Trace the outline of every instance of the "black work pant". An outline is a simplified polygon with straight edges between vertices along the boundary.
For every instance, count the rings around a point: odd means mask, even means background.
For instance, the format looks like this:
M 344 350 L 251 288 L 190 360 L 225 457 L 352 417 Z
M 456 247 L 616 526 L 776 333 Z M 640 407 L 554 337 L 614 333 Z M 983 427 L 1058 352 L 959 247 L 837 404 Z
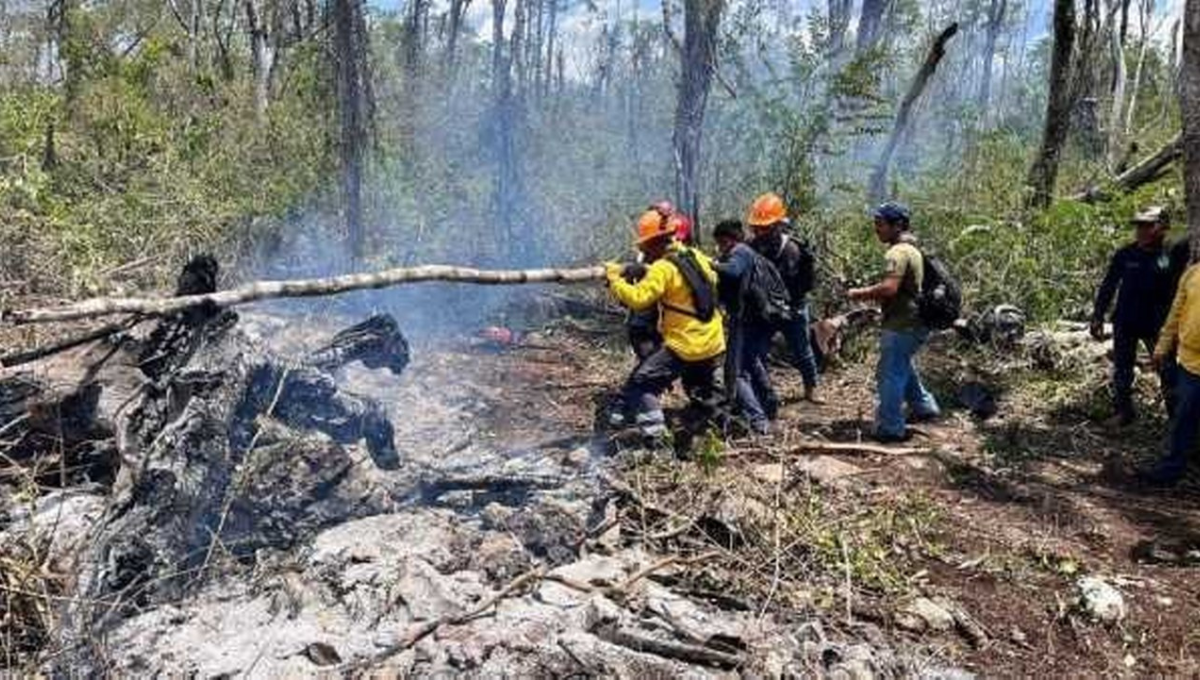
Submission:
M 628 337 L 631 348 L 639 360 L 644 360 L 662 346 L 662 337 L 657 328 L 658 320 L 658 309 L 652 309 L 647 311 L 637 312 L 631 312 L 627 322 Z
M 639 420 L 647 422 L 663 422 L 664 418 L 659 398 L 677 379 L 681 379 L 686 393 L 691 401 L 710 408 L 717 403 L 719 396 L 716 375 L 723 362 L 722 355 L 699 361 L 685 361 L 668 348 L 663 346 L 639 362 L 627 380 L 622 393 L 625 409 L 639 415 Z
M 1151 355 L 1157 342 L 1157 334 L 1133 331 L 1114 325 L 1113 346 L 1113 385 L 1116 411 L 1121 415 L 1132 416 L 1134 412 L 1132 390 L 1135 374 L 1138 346 L 1143 345 Z M 1176 364 L 1173 357 L 1165 360 L 1159 374 L 1161 393 L 1169 415 L 1174 413 L 1174 385 L 1176 377 Z

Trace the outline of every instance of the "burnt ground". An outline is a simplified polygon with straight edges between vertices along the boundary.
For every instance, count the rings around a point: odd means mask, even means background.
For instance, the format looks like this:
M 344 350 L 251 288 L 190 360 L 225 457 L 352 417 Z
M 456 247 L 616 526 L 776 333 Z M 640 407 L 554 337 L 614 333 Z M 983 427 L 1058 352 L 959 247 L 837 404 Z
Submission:
M 819 619 L 830 636 L 889 645 L 934 667 L 959 667 L 985 675 L 1192 675 L 1200 671 L 1193 632 L 1197 609 L 1200 536 L 1200 486 L 1190 482 L 1171 492 L 1138 488 L 1130 472 L 1159 454 L 1166 426 L 1150 398 L 1154 386 L 1146 375 L 1138 376 L 1144 416 L 1135 427 L 1117 432 L 1099 424 L 1106 411 L 1106 363 L 1074 360 L 1048 372 L 1034 369 L 1029 358 L 938 343 L 922 358 L 929 381 L 947 413 L 906 445 L 878 451 L 812 451 L 811 442 L 853 444 L 865 437 L 873 405 L 872 355 L 864 342 L 825 375 L 825 406 L 799 402 L 800 387 L 791 369 L 774 368 L 785 402 L 778 432 L 766 439 L 699 437 L 688 461 L 624 444 L 595 431 L 596 406 L 618 385 L 632 361 L 616 335 L 575 324 L 536 331 L 510 347 L 467 336 L 413 344 L 414 360 L 400 384 L 378 373 L 351 367 L 340 382 L 384 402 L 395 421 L 397 449 L 445 479 L 458 466 L 471 470 L 479 451 L 503 451 L 524 469 L 536 469 L 538 459 L 565 461 L 585 450 L 622 498 L 617 519 L 622 544 L 662 556 L 704 557 L 698 566 L 651 578 L 720 609 L 790 620 L 804 628 Z M 1083 575 L 1100 576 L 1122 592 L 1129 614 L 1111 626 L 1092 621 L 1077 609 L 1074 583 Z M 946 630 L 919 630 L 903 612 L 915 598 L 931 598 L 965 614 Z M 296 330 L 296 319 L 261 317 L 248 325 L 278 350 L 300 349 L 312 329 Z M 977 380 L 996 392 L 999 414 L 977 422 L 956 401 L 958 385 Z M 430 497 L 440 505 L 484 503 L 438 487 Z

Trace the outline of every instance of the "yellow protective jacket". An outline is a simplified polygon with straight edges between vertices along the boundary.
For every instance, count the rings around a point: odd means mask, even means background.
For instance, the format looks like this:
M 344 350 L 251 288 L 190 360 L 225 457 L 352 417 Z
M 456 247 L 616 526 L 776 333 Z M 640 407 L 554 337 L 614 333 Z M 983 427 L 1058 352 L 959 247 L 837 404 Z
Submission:
M 1193 265 L 1187 269 L 1182 276 L 1166 321 L 1160 332 L 1155 354 L 1166 357 L 1174 348 L 1178 351 L 1177 360 L 1185 369 L 1194 374 L 1200 374 L 1200 265 Z
M 707 323 L 676 309 L 694 310 L 692 294 L 683 275 L 676 266 L 664 257 L 651 264 L 644 278 L 636 284 L 631 284 L 621 277 L 619 267 L 608 267 L 608 279 L 610 290 L 619 302 L 635 311 L 641 311 L 659 305 L 659 330 L 663 337 L 665 345 L 684 361 L 701 361 L 715 357 L 725 351 L 723 320 L 718 310 Z M 717 276 L 709 258 L 701 252 L 693 250 L 704 276 L 713 284 L 715 293 Z M 675 243 L 668 252 L 682 252 L 686 247 Z

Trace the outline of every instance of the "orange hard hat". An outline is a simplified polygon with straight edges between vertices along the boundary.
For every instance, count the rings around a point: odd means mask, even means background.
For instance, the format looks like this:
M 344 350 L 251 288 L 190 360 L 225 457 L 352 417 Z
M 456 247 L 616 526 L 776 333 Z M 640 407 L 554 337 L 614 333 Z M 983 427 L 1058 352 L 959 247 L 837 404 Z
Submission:
M 750 206 L 747 222 L 753 227 L 764 227 L 773 225 L 787 218 L 787 210 L 781 197 L 774 193 L 765 193 L 756 198 Z
M 675 213 L 667 221 L 668 228 L 672 230 L 676 239 L 682 242 L 689 241 L 692 230 L 692 221 L 690 217 L 681 213 Z
M 669 217 L 656 210 L 648 210 L 641 215 L 637 223 L 637 244 L 641 245 L 658 238 L 665 236 L 669 236 L 675 232 Z

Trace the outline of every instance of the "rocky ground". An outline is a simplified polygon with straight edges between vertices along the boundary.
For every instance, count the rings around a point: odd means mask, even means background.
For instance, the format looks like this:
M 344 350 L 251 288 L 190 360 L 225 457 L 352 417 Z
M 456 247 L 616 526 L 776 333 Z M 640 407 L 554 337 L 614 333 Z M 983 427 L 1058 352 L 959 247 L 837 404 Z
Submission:
M 399 376 L 355 364 L 336 372 L 337 386 L 350 398 L 379 403 L 394 426 L 399 468 L 378 470 L 362 442 L 340 445 L 321 435 L 290 440 L 269 414 L 256 420 L 255 464 L 238 467 L 241 495 L 271 500 L 286 486 L 292 500 L 264 516 L 304 509 L 309 520 L 243 551 L 219 538 L 243 529 L 220 527 L 192 575 L 152 596 L 80 602 L 81 557 L 114 515 L 113 491 L 104 482 L 57 489 L 45 478 L 35 486 L 9 468 L 2 515 L 5 660 L 11 669 L 55 671 L 83 645 L 91 662 L 117 674 L 293 676 L 323 671 L 402 675 L 696 677 L 717 675 L 862 677 L 1069 674 L 1139 675 L 1196 673 L 1190 630 L 1200 587 L 1192 583 L 1195 491 L 1148 492 L 1131 485 L 1128 464 L 1152 455 L 1163 423 L 1150 416 L 1130 432 L 1111 432 L 1091 423 L 1102 409 L 1102 367 L 1092 358 L 1049 361 L 1023 354 L 1005 359 L 943 342 L 929 357 L 932 381 L 949 414 L 908 445 L 881 449 L 860 446 L 872 406 L 869 357 L 850 347 L 845 365 L 826 374 L 826 406 L 796 402 L 799 389 L 787 370 L 778 369 L 787 403 L 779 431 L 769 440 L 699 436 L 685 461 L 595 431 L 594 415 L 629 363 L 620 343 L 590 324 L 559 324 L 507 343 L 466 337 L 414 345 L 411 364 Z M 249 313 L 238 328 L 280 357 L 301 357 L 345 323 Z M 996 399 L 998 416 L 978 422 L 956 404 L 966 383 L 984 384 Z M 66 635 L 83 604 L 100 605 L 102 626 L 83 639 Z M 35 369 L 63 378 L 77 353 Z

